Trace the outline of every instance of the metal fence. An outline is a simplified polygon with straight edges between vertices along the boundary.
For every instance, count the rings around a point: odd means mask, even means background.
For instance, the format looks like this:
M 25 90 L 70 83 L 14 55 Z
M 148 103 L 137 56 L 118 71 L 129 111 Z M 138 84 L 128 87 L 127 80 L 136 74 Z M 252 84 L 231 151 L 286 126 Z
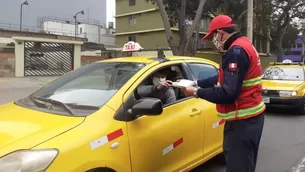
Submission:
M 58 29 L 52 28 L 47 28 L 49 29 L 45 31 L 43 27 L 44 26 L 37 27 L 39 26 L 34 26 L 22 25 L 22 32 L 27 32 L 42 33 L 56 35 L 69 36 L 74 37 L 75 35 L 75 30 Z M 20 31 L 20 25 L 14 24 L 4 23 L 0 23 L 0 29 L 14 31 Z M 83 34 L 77 33 L 76 35 L 77 37 L 86 38 L 91 37 L 108 36 L 112 36 L 112 34 L 108 33 L 102 34 L 104 35 L 100 35 L 97 33 L 81 33 Z
M 58 76 L 68 72 L 73 69 L 74 46 L 71 44 L 50 43 L 44 42 L 36 42 L 26 41 L 24 46 L 24 66 L 25 76 Z
M 20 31 L 20 25 L 14 24 L 4 23 L 0 23 L 0 29 L 9 30 L 16 31 Z M 43 30 L 42 29 L 35 26 L 32 26 L 22 25 L 22 31 L 27 32 L 43 32 Z

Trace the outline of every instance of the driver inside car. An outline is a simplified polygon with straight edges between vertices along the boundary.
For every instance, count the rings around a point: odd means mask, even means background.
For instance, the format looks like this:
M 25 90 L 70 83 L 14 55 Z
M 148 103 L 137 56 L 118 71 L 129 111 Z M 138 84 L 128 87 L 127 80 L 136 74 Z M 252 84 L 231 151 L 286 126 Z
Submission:
M 167 80 L 167 77 L 168 69 L 164 69 L 160 71 L 159 71 L 152 75 L 151 80 L 151 84 L 147 85 L 140 85 L 137 90 L 138 94 L 141 98 L 148 97 L 152 97 L 157 98 L 161 100 L 163 104 L 167 104 L 172 103 L 176 101 L 176 97 L 174 89 L 170 86 L 171 82 L 172 81 Z

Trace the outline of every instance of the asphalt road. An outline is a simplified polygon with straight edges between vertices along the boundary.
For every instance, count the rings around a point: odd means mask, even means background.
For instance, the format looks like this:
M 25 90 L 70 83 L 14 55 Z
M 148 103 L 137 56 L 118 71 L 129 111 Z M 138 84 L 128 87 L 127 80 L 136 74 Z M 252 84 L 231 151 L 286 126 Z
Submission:
M 265 124 L 258 159 L 257 172 L 303 172 L 305 161 L 305 116 L 300 115 L 292 109 L 287 109 L 271 108 L 266 113 Z M 54 79 L 54 77 L 29 77 L 27 78 L 0 78 L 0 105 L 16 100 L 23 97 L 36 90 L 36 89 Z M 192 172 L 225 172 L 225 166 L 220 164 L 217 158 L 216 158 L 193 170 Z
M 257 168 L 256 172 L 304 172 L 304 168 L 305 144 L 305 116 L 301 116 L 296 112 L 292 109 L 273 108 L 266 111 L 265 120 L 265 124 L 263 133 L 258 157 Z M 214 159 L 198 168 L 192 171 L 195 172 L 225 172 L 225 167 L 219 163 L 218 159 Z

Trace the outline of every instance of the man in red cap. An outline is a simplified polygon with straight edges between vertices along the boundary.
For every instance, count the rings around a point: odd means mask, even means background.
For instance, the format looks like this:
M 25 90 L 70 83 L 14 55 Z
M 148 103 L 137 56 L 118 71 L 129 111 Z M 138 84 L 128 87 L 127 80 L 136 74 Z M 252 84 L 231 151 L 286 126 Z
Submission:
M 262 100 L 262 84 L 261 80 L 262 72 L 262 68 L 259 55 L 250 40 L 240 34 L 237 30 L 236 25 L 232 23 L 232 19 L 228 16 L 224 15 L 218 15 L 211 21 L 208 34 L 202 39 L 211 39 L 217 49 L 226 51 L 222 58 L 222 62 L 220 66 L 218 75 L 207 79 L 198 80 L 193 83 L 199 87 L 187 87 L 182 89 L 186 96 L 193 96 L 201 98 L 216 104 L 218 116 L 225 121 L 224 134 L 224 141 L 223 146 L 227 167 L 227 172 L 254 172 L 255 170 L 259 146 L 264 124 L 264 117 L 263 113 L 265 109 L 265 105 Z

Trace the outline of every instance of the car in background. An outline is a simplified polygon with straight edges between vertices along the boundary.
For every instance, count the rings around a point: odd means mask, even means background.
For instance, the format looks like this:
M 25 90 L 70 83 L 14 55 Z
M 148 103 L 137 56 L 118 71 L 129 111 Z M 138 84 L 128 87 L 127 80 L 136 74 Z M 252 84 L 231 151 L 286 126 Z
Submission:
M 180 78 L 191 80 L 210 77 L 218 74 L 218 64 L 202 58 L 178 57 L 166 57 L 162 55 L 158 57 L 136 57 L 116 58 L 90 64 L 70 72 L 60 77 L 24 98 L 0 107 L 0 172 L 15 171 L 80 172 L 145 172 L 168 171 L 189 171 L 210 159 L 222 153 L 223 131 L 222 121 L 216 114 L 216 107 L 213 103 L 193 97 L 186 97 L 179 88 L 174 88 L 177 101 L 169 104 L 164 104 L 158 99 L 150 97 L 138 97 L 137 92 L 138 86 L 150 80 L 152 75 L 159 70 L 170 69 L 167 80 L 174 80 Z
M 293 62 L 290 60 L 285 60 L 282 62 L 274 62 L 270 63 L 270 66 L 265 69 L 263 73 L 262 80 L 263 90 L 262 94 L 264 103 L 268 106 L 275 106 L 292 107 L 297 108 L 300 114 L 305 115 L 305 88 L 304 63 L 298 62 Z

